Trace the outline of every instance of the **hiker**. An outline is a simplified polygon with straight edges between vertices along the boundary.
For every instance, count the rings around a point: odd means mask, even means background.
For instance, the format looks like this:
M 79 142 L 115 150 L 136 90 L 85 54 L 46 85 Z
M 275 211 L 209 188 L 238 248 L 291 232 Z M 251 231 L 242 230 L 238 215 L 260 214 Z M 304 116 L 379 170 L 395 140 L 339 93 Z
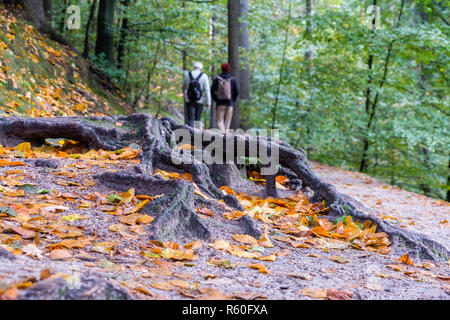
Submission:
M 205 102 L 205 95 L 206 97 L 206 106 L 209 111 L 211 104 L 210 86 L 208 76 L 202 72 L 203 68 L 203 64 L 199 62 L 194 62 L 194 70 L 191 72 L 185 72 L 182 87 L 183 92 L 185 101 L 187 104 L 187 123 L 189 126 L 194 127 L 196 121 L 201 122 L 201 116 Z
M 230 72 L 231 68 L 228 63 L 224 63 L 221 67 L 222 72 L 219 76 L 214 79 L 211 90 L 211 94 L 213 98 L 216 103 L 217 107 L 216 116 L 217 114 L 217 124 L 219 129 L 222 133 L 226 133 L 226 130 L 230 129 L 231 122 L 233 114 L 233 106 L 239 94 L 239 91 L 237 82 L 233 77 Z

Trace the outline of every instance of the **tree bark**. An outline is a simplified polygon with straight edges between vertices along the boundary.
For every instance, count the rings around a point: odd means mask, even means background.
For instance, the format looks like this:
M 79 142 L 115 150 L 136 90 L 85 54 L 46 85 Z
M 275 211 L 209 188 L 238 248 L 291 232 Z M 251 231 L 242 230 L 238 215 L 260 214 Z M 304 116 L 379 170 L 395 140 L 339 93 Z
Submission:
M 86 60 L 89 56 L 90 46 L 90 31 L 92 23 L 94 17 L 97 4 L 97 0 L 93 0 L 93 1 L 90 8 L 90 13 L 86 26 L 84 44 L 84 50 L 82 55 Z
M 216 26 L 217 20 L 217 16 L 216 12 L 217 8 L 214 4 L 213 9 L 213 14 L 211 20 L 211 53 L 214 58 L 216 55 L 216 39 L 217 31 Z M 211 103 L 210 118 L 210 128 L 218 128 L 217 123 L 217 107 L 216 103 L 213 98 Z M 212 80 L 211 83 L 217 75 L 217 71 L 214 62 L 211 67 Z
M 247 107 L 250 103 L 250 56 L 250 49 L 249 26 L 249 0 L 240 0 L 239 21 L 239 26 L 240 30 L 239 41 L 240 68 L 239 81 L 240 96 L 239 98 L 241 102 L 238 109 L 234 120 L 235 122 L 233 128 L 238 128 L 242 125 L 246 128 L 246 123 L 245 119 L 241 115 L 241 104 Z
M 52 0 L 44 0 L 43 3 L 44 11 L 47 22 L 51 25 L 52 17 Z
M 39 31 L 49 36 L 51 40 L 57 41 L 61 44 L 68 46 L 73 50 L 74 49 L 72 45 L 55 31 L 48 22 L 47 18 L 48 14 L 47 15 L 45 10 L 44 3 L 48 8 L 49 2 L 45 0 L 23 0 L 24 7 L 28 15 L 30 20 L 36 28 Z
M 114 20 L 115 6 L 116 0 L 100 0 L 97 28 L 97 38 L 95 52 L 96 56 L 104 55 L 105 59 L 111 64 L 113 63 L 114 33 Z
M 129 27 L 128 12 L 128 8 L 130 4 L 130 0 L 122 0 L 123 11 L 122 15 L 123 13 L 122 23 L 120 31 L 120 38 L 118 47 L 117 58 L 117 66 L 119 70 L 123 69 L 123 61 L 125 53 L 125 49 L 126 39 Z
M 231 72 L 239 85 L 240 83 L 240 67 L 239 50 L 240 26 L 239 22 L 240 0 L 228 0 L 228 57 L 231 68 Z M 231 128 L 235 129 L 240 127 L 240 118 L 239 101 L 239 97 L 234 105 L 233 116 L 231 124 Z
M 313 53 L 311 47 L 312 34 L 313 30 L 312 23 L 312 0 L 306 0 L 305 9 L 306 25 L 305 36 L 305 40 L 306 38 L 308 48 L 305 54 L 305 61 L 307 66 L 309 77 L 312 73 L 313 69 L 313 62 L 312 64 L 313 57 Z

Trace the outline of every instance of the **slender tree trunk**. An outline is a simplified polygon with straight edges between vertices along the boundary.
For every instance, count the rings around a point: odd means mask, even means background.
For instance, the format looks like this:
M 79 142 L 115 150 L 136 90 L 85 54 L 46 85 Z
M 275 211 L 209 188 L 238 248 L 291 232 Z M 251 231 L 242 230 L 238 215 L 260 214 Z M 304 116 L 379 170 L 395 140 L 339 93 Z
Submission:
M 426 84 L 425 86 L 426 76 L 425 65 L 421 62 L 419 66 L 419 71 L 420 75 L 418 83 L 418 87 L 421 89 L 423 96 L 426 96 Z M 430 150 L 425 146 L 423 147 L 419 147 L 419 153 L 421 153 L 424 158 L 424 166 L 427 173 L 431 169 L 430 160 Z M 419 3 L 419 10 L 418 15 L 420 19 L 420 24 L 424 24 L 428 23 L 428 18 L 422 3 Z M 420 187 L 425 195 L 431 196 L 431 189 L 425 180 L 420 183 Z
M 114 20 L 115 4 L 116 0 L 100 0 L 97 28 L 97 37 L 96 46 L 95 50 L 96 56 L 104 55 L 107 61 L 112 64 L 114 59 L 113 54 L 114 43 L 113 39 L 114 31 L 113 33 Z
M 67 7 L 67 0 L 63 0 L 62 5 L 62 9 L 60 13 L 59 11 L 59 15 L 60 17 L 58 23 L 58 30 L 61 35 L 64 35 L 64 33 L 66 29 L 66 20 L 65 11 Z
M 90 13 L 86 26 L 84 44 L 84 50 L 82 55 L 85 59 L 89 57 L 90 45 L 90 31 L 92 23 L 94 17 L 97 4 L 97 0 L 93 0 L 93 1 L 90 8 Z
M 216 12 L 217 8 L 214 4 L 213 9 L 213 14 L 211 20 L 211 53 L 214 58 L 216 55 L 216 37 L 217 33 L 216 26 L 217 20 L 217 16 Z M 210 128 L 217 128 L 216 107 L 217 109 L 216 103 L 213 98 L 211 103 L 210 118 Z M 212 80 L 212 82 L 217 75 L 215 64 L 213 61 L 211 68 Z
M 305 54 L 305 60 L 307 67 L 309 76 L 311 76 L 313 69 L 313 54 L 311 46 L 312 34 L 313 30 L 312 23 L 312 0 L 306 0 L 305 9 L 306 25 L 305 36 L 305 40 L 306 38 L 308 48 Z
M 123 61 L 125 53 L 126 36 L 127 36 L 129 26 L 128 13 L 128 8 L 130 4 L 130 0 L 122 0 L 122 4 L 124 12 L 123 13 L 122 23 L 120 31 L 120 38 L 118 48 L 117 59 L 117 63 L 118 69 L 123 69 Z
M 182 65 L 183 73 L 187 71 L 188 68 L 187 63 L 187 59 L 188 55 L 187 50 L 186 48 L 183 48 L 182 53 Z M 184 97 L 184 91 L 183 93 L 183 105 L 184 123 L 187 125 L 189 123 L 188 118 L 188 106 L 185 98 Z M 183 0 L 182 5 L 183 11 L 186 7 L 186 1 L 185 3 Z
M 240 27 L 239 21 L 240 1 L 238 0 L 228 0 L 228 55 L 229 61 L 231 68 L 231 72 L 239 85 L 240 82 L 240 72 L 239 49 Z M 234 111 L 231 126 L 231 128 L 235 129 L 240 127 L 239 97 L 234 105 Z
M 249 106 L 250 102 L 250 50 L 249 27 L 249 0 L 240 0 L 239 15 L 239 23 L 240 33 L 239 37 L 240 71 L 239 77 L 240 97 L 241 102 L 239 107 L 235 115 L 234 124 L 233 128 L 238 128 L 242 126 L 246 127 L 246 120 L 241 115 L 241 103 L 245 106 Z

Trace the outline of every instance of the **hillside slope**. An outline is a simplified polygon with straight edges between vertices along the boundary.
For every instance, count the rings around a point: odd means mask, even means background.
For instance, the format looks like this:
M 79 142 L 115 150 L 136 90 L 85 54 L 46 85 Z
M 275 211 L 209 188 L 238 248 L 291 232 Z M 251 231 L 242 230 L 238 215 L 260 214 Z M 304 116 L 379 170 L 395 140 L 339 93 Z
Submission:
M 95 75 L 91 71 L 94 67 L 68 48 L 50 40 L 39 32 L 31 25 L 21 18 L 13 15 L 0 5 L 0 116 L 17 115 L 36 117 L 45 116 L 65 116 L 114 114 L 126 112 L 129 108 L 122 99 L 120 91 L 110 82 Z

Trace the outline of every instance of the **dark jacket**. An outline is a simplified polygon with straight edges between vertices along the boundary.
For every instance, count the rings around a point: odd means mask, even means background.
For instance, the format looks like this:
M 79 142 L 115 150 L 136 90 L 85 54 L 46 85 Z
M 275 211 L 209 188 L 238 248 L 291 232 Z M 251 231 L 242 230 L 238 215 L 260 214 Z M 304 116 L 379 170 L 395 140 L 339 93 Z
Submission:
M 217 98 L 216 92 L 218 88 L 218 80 L 219 79 L 215 78 L 212 85 L 211 90 L 211 95 L 214 101 L 216 102 L 217 106 L 224 105 L 229 106 L 233 106 L 233 105 L 237 98 L 239 94 L 239 90 L 237 82 L 234 77 L 231 80 L 231 91 L 232 101 L 230 100 L 222 100 Z M 219 76 L 224 79 L 228 79 L 232 77 L 233 76 L 229 73 L 223 73 Z

